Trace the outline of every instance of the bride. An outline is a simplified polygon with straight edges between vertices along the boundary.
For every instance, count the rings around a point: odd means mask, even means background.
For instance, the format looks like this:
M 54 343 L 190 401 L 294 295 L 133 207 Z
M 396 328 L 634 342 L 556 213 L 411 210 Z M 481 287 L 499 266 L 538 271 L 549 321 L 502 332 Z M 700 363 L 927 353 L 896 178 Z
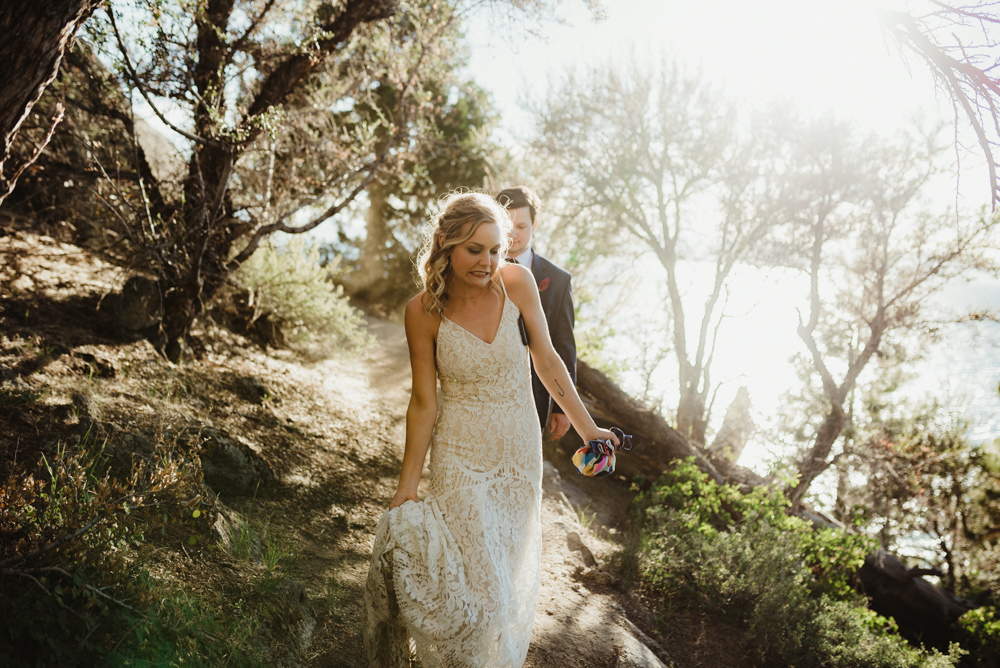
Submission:
M 534 279 L 526 267 L 502 262 L 509 242 L 510 221 L 504 210 L 484 193 L 453 194 L 430 227 L 418 264 L 424 290 L 405 307 L 405 326 L 412 371 L 412 390 L 406 418 L 405 451 L 397 491 L 377 528 L 365 594 L 367 617 L 364 640 L 372 667 L 407 666 L 416 658 L 423 667 L 518 667 L 523 664 L 530 640 L 540 578 L 541 434 L 532 396 L 528 350 L 540 378 L 584 440 L 617 439 L 611 432 L 597 427 L 581 402 L 565 366 L 552 347 Z M 431 479 L 425 499 L 417 501 L 418 482 L 429 447 Z M 440 380 L 442 402 L 438 402 L 437 385 Z M 524 335 L 518 324 L 523 315 Z

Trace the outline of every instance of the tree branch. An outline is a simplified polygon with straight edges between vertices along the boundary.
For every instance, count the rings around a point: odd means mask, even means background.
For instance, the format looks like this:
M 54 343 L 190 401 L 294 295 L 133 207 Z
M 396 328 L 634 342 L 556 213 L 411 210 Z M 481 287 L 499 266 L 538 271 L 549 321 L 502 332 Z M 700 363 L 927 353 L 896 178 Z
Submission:
M 43 140 L 35 149 L 33 153 L 15 172 L 9 179 L 0 174 L 0 203 L 13 192 L 17 182 L 24 171 L 38 160 L 54 134 L 56 128 L 63 118 L 65 113 L 65 109 L 61 103 L 58 103 L 56 109 L 56 116 L 47 134 Z
M 221 147 L 226 146 L 221 142 L 215 140 L 197 136 L 178 127 L 167 119 L 151 100 L 141 79 L 131 63 L 126 46 L 121 36 L 116 23 L 113 8 L 108 4 L 107 11 L 111 25 L 132 85 L 136 88 L 161 122 L 175 132 L 195 143 L 215 147 Z
M 352 201 L 366 188 L 373 182 L 378 168 L 385 160 L 393 143 L 388 141 L 387 145 L 376 159 L 366 167 L 357 170 L 355 174 L 367 171 L 367 175 L 344 199 L 330 207 L 321 214 L 302 226 L 292 226 L 285 224 L 286 215 L 274 223 L 260 227 L 256 230 L 244 249 L 226 265 L 227 271 L 233 271 L 249 258 L 257 248 L 263 238 L 275 232 L 283 232 L 291 234 L 298 234 L 310 231 L 337 214 Z
M 985 99 L 995 122 L 999 121 L 993 102 L 993 95 L 1000 95 L 1000 86 L 982 69 L 973 64 L 963 48 L 964 62 L 949 56 L 918 27 L 913 17 L 903 12 L 885 10 L 883 23 L 889 33 L 893 35 L 898 44 L 908 47 L 928 64 L 933 74 L 946 84 L 952 98 L 962 107 L 976 134 L 977 140 L 987 159 L 991 189 L 991 198 L 994 209 L 1000 200 L 1000 181 L 993 149 L 994 142 L 989 139 L 972 103 L 955 74 L 959 73 L 967 85 L 971 87 L 973 97 Z M 1000 22 L 1000 20 L 985 14 L 973 14 L 939 2 L 935 2 L 947 11 L 971 17 L 979 21 Z

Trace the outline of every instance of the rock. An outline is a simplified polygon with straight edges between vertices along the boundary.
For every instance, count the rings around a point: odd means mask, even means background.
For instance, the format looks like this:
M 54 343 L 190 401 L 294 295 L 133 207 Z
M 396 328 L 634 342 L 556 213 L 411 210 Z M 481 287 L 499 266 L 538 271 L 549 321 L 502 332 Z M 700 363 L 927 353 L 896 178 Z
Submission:
M 941 572 L 933 568 L 910 567 L 898 557 L 883 549 L 877 549 L 874 554 L 868 555 L 856 575 L 873 611 L 887 617 L 892 617 L 899 626 L 900 633 L 904 638 L 919 639 L 930 646 L 945 649 L 958 639 L 955 629 L 955 621 L 965 613 L 980 606 L 976 600 L 959 598 L 947 590 L 924 579 L 924 575 L 942 576 Z
M 213 527 L 213 531 L 215 539 L 225 552 L 235 559 L 243 560 L 260 566 L 263 562 L 263 552 L 260 537 L 247 521 L 240 517 L 238 513 L 232 511 L 220 510 Z
M 113 364 L 106 360 L 84 352 L 73 352 L 73 356 L 81 361 L 77 367 L 82 373 L 102 378 L 114 378 L 116 375 L 116 370 Z
M 622 618 L 624 628 L 618 633 L 615 645 L 618 653 L 614 664 L 615 668 L 663 668 L 667 666 L 646 643 L 652 643 L 659 649 L 662 654 L 667 655 L 664 651 L 630 622 L 626 618 Z M 669 665 L 673 665 L 672 660 Z
M 570 550 L 580 553 L 581 559 L 585 566 L 592 568 L 597 567 L 597 562 L 592 552 L 583 542 L 578 532 L 568 532 L 566 537 L 568 546 Z
M 123 457 L 130 459 L 134 457 L 146 460 L 150 459 L 154 453 L 155 449 L 155 444 L 152 438 L 140 432 L 126 432 L 119 437 L 116 447 L 116 451 Z
M 562 480 L 559 472 L 552 463 L 547 460 L 543 460 L 543 490 L 551 494 L 555 494 L 562 491 Z
M 275 637 L 292 641 L 283 656 L 276 657 L 282 665 L 298 665 L 297 659 L 302 659 L 309 648 L 316 625 L 316 620 L 306 590 L 298 580 L 286 579 L 279 584 L 275 593 L 276 607 L 274 618 L 275 627 Z
M 618 584 L 618 580 L 611 574 L 598 568 L 592 567 L 586 569 L 578 565 L 574 574 L 574 579 L 592 588 L 614 586 Z
M 88 423 L 92 424 L 98 422 L 101 416 L 101 412 L 96 402 L 90 395 L 83 393 L 77 393 L 72 396 L 72 405 L 78 416 L 81 423 Z
M 250 376 L 244 376 L 236 379 L 235 383 L 236 393 L 241 398 L 252 403 L 258 404 L 262 404 L 269 400 L 274 396 L 272 391 L 257 378 Z
M 133 276 L 127 280 L 118 299 L 111 302 L 117 326 L 127 331 L 137 332 L 157 326 L 162 318 L 163 314 L 163 306 L 159 286 L 156 281 L 142 276 Z
M 222 432 L 211 430 L 204 430 L 200 433 L 201 447 L 201 462 L 205 483 L 220 496 L 238 496 L 251 494 L 257 490 L 258 486 L 274 478 L 273 474 L 269 466 L 253 449 Z
M 547 460 L 543 460 L 543 477 L 542 486 L 544 495 L 556 499 L 560 502 L 561 509 L 571 515 L 575 515 L 574 506 L 566 495 L 564 485 L 559 471 Z

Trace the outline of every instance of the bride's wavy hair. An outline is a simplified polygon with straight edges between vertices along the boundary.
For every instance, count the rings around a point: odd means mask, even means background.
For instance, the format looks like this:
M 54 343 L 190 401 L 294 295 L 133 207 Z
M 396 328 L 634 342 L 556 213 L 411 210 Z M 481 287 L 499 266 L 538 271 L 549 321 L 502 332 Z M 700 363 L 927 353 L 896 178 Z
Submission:
M 424 310 L 429 315 L 439 315 L 447 303 L 446 281 L 450 270 L 450 256 L 453 248 L 463 243 L 473 236 L 481 224 L 494 222 L 500 226 L 501 236 L 500 258 L 506 257 L 510 242 L 511 222 L 504 208 L 488 195 L 481 192 L 454 192 L 444 200 L 442 211 L 426 226 L 422 248 L 417 260 L 417 267 L 425 291 Z

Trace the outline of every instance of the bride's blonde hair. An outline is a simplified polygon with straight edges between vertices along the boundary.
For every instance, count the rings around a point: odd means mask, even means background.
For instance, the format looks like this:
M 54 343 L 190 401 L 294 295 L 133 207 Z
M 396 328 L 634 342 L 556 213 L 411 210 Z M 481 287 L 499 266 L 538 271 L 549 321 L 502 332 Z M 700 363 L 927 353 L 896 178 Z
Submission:
M 473 236 L 480 225 L 487 223 L 499 224 L 501 235 L 500 257 L 504 258 L 510 243 L 511 222 L 504 208 L 488 195 L 480 192 L 456 192 L 448 196 L 444 203 L 443 209 L 427 226 L 423 245 L 417 261 L 417 267 L 425 291 L 424 310 L 428 315 L 440 315 L 447 302 L 446 281 L 450 267 L 451 250 Z

